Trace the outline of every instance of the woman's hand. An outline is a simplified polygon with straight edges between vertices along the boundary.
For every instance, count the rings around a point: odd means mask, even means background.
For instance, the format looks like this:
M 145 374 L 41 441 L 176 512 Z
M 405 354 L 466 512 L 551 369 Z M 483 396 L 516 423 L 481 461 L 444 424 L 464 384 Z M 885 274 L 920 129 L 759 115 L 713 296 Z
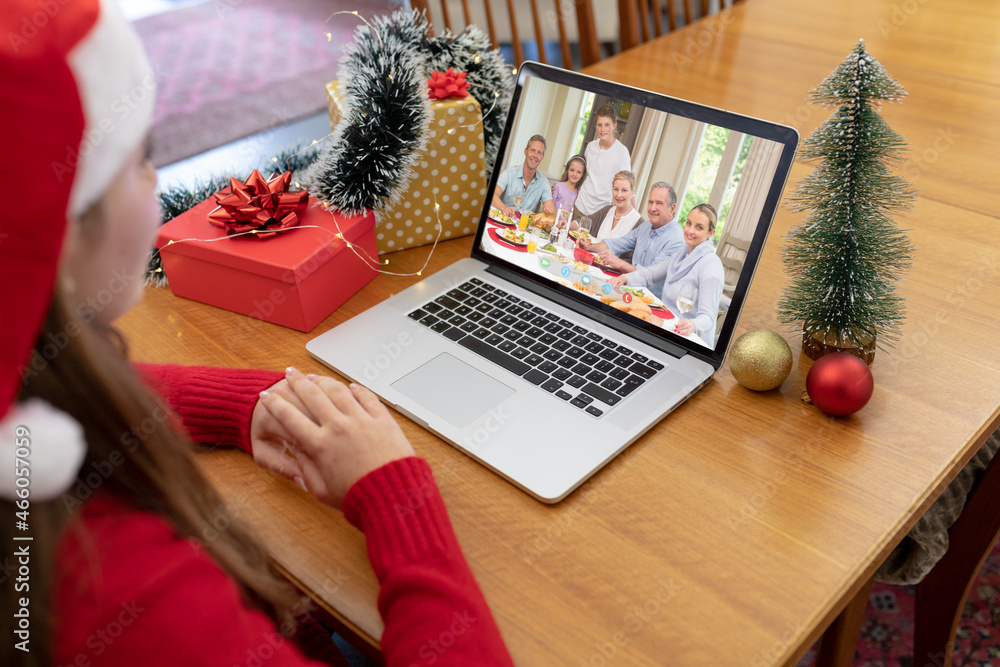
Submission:
M 414 451 L 393 417 L 372 392 L 358 385 L 347 386 L 328 376 L 305 376 L 293 369 L 288 369 L 287 379 L 291 390 L 304 407 L 305 412 L 277 392 L 262 392 L 261 402 L 266 410 L 290 436 L 289 444 L 302 473 L 306 485 L 321 501 L 338 508 L 352 485 L 365 475 L 391 461 L 414 455 Z
M 606 281 L 607 284 L 617 287 L 627 284 L 627 277 L 624 275 L 620 275 L 607 278 Z
M 696 327 L 694 321 L 690 319 L 680 319 L 675 326 L 675 331 L 680 334 L 685 335 L 690 335 L 696 332 Z
M 302 470 L 286 444 L 292 439 L 285 429 L 263 406 L 263 401 L 259 399 L 252 413 L 250 428 L 250 438 L 253 457 L 258 465 L 302 484 Z M 292 390 L 287 379 L 284 379 L 268 388 L 267 392 L 278 395 L 303 412 L 305 409 Z

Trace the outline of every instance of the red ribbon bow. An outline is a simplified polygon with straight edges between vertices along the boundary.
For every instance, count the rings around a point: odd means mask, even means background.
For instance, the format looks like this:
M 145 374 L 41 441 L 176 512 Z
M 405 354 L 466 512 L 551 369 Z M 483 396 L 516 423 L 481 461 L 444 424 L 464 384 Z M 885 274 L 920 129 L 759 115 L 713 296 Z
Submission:
M 429 99 L 442 99 L 453 96 L 458 97 L 467 97 L 469 85 L 466 80 L 467 72 L 457 72 L 450 66 L 446 72 L 433 71 L 431 77 L 427 82 L 430 89 L 429 94 Z
M 256 230 L 254 237 L 265 238 L 297 225 L 299 221 L 298 215 L 306 208 L 309 193 L 304 190 L 288 192 L 292 174 L 287 171 L 267 182 L 256 168 L 243 184 L 232 177 L 229 192 L 224 190 L 213 195 L 218 205 L 208 216 L 209 223 L 226 228 L 228 236 Z

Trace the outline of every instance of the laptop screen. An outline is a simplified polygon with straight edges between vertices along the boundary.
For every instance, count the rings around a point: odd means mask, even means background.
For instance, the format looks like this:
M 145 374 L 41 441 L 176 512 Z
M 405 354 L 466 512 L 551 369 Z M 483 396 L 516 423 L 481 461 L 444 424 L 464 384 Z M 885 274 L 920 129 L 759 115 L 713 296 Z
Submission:
M 799 135 L 792 128 L 538 64 L 528 62 L 519 70 L 517 85 L 488 190 L 473 255 L 527 279 L 533 285 L 620 330 L 672 350 L 680 347 L 718 366 L 722 363 L 792 161 Z

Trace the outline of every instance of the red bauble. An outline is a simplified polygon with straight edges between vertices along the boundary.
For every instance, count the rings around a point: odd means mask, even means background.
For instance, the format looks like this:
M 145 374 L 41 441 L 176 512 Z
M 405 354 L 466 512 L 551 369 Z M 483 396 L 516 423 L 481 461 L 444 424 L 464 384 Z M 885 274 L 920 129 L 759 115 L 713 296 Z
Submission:
M 844 416 L 852 414 L 864 407 L 872 396 L 874 385 L 873 377 L 866 363 L 857 357 L 846 353 L 836 352 L 824 356 L 817 360 L 809 370 L 806 380 L 806 389 L 812 403 L 823 412 L 832 416 Z

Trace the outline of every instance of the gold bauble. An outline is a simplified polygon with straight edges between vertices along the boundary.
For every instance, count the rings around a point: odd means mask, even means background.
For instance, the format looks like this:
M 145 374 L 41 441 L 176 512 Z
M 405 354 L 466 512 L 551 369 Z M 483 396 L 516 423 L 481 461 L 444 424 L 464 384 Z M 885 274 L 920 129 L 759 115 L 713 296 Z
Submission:
M 756 391 L 766 391 L 778 387 L 789 376 L 792 366 L 792 355 L 789 345 L 781 336 L 771 330 L 759 329 L 746 332 L 736 340 L 731 350 L 729 360 L 730 370 L 737 381 L 746 388 Z

